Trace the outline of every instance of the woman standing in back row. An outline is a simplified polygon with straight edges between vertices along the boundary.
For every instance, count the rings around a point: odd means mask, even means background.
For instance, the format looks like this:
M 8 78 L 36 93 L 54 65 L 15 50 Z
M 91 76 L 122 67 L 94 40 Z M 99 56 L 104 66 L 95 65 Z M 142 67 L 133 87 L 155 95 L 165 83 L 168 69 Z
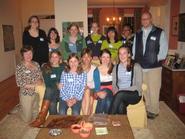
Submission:
M 79 28 L 77 24 L 72 23 L 68 28 L 68 32 L 64 37 L 62 41 L 62 52 L 63 58 L 66 62 L 68 58 L 71 53 L 73 53 L 77 54 L 78 57 L 80 57 L 81 52 L 84 47 L 86 47 L 84 38 L 80 35 L 79 30 Z
M 25 29 L 23 33 L 23 44 L 24 46 L 31 45 L 33 48 L 33 61 L 34 61 L 38 62 L 40 66 L 44 63 L 48 62 L 49 57 L 48 53 L 49 51 L 47 41 L 46 33 L 42 30 L 39 28 L 40 24 L 39 18 L 36 16 L 31 16 L 28 20 L 28 25 Z

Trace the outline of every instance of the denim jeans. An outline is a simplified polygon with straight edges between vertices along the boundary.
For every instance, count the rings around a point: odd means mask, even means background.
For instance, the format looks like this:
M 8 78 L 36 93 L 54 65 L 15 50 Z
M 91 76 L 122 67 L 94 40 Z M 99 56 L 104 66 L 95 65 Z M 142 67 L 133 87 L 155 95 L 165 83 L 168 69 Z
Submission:
M 130 104 L 136 104 L 140 101 L 141 97 L 141 96 L 138 95 L 138 91 L 131 91 L 125 90 L 121 90 L 120 91 L 119 90 L 113 98 L 113 99 L 112 103 L 110 107 L 109 114 L 127 114 L 127 106 Z
M 65 101 L 61 99 L 60 98 L 59 109 L 59 114 L 62 115 L 67 115 L 67 109 L 69 108 L 66 101 Z M 72 111 L 72 115 L 80 115 L 81 107 L 82 100 L 78 101 L 77 100 L 76 104 L 75 104 L 71 107 Z
M 109 108 L 111 104 L 113 96 L 112 91 L 108 89 L 102 89 L 104 90 L 100 90 L 106 92 L 107 94 L 105 98 L 104 99 L 98 98 L 97 103 L 96 109 L 95 113 L 108 113 Z
M 57 108 L 57 104 L 59 99 L 59 90 L 57 88 L 53 87 L 46 87 L 44 98 L 44 100 L 49 100 L 50 101 L 49 112 L 50 115 L 54 115 L 58 114 Z

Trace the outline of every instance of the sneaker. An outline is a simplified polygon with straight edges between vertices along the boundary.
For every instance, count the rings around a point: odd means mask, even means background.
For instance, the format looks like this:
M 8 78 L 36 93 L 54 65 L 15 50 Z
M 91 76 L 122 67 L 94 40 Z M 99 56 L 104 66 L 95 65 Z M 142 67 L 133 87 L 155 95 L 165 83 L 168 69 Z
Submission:
M 154 113 L 148 112 L 147 112 L 147 118 L 150 119 L 154 119 L 159 115 Z

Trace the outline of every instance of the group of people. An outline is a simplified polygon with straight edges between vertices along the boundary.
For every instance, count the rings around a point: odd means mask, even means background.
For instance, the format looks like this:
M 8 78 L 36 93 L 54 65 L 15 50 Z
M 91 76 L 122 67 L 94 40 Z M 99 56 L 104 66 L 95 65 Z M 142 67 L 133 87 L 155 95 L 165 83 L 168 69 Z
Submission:
M 142 99 L 142 84 L 145 83 L 148 89 L 146 94 L 144 94 L 145 98 L 148 118 L 154 119 L 159 113 L 159 94 L 161 82 L 161 61 L 164 60 L 167 54 L 168 46 L 166 37 L 164 31 L 152 24 L 152 15 L 148 12 L 143 12 L 141 18 L 141 23 L 143 27 L 133 36 L 131 33 L 131 28 L 128 24 L 123 27 L 123 33 L 121 41 L 115 27 L 109 27 L 106 36 L 99 34 L 99 28 L 96 22 L 92 23 L 91 29 L 92 33 L 85 38 L 79 34 L 79 27 L 75 24 L 71 24 L 68 28 L 68 34 L 63 37 L 61 45 L 58 31 L 54 28 L 50 29 L 47 37 L 43 30 L 39 29 L 39 20 L 37 16 L 31 16 L 28 21 L 28 27 L 25 28 L 23 35 L 23 46 L 21 49 L 22 62 L 16 66 L 16 78 L 17 84 L 20 88 L 20 103 L 22 107 L 22 119 L 26 122 L 32 121 L 30 125 L 36 127 L 38 127 L 44 123 L 48 112 L 53 115 L 58 114 L 66 115 L 68 108 L 72 108 L 72 115 L 79 115 L 81 111 L 85 115 L 90 115 L 93 111 L 93 105 L 95 98 L 97 101 L 97 105 L 95 109 L 95 113 L 119 114 L 127 114 L 127 106 L 130 104 L 136 104 Z M 43 83 L 46 87 L 41 109 L 39 113 L 38 100 L 38 94 L 35 89 L 37 85 L 41 85 Z M 59 104 L 59 111 L 58 108 L 58 102 Z

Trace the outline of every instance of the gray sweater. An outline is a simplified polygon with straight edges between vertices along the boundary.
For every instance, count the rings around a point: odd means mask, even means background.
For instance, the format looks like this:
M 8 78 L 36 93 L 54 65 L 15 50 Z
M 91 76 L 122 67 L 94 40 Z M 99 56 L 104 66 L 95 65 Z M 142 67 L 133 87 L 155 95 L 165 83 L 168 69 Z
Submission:
M 143 80 L 142 76 L 143 78 L 142 74 L 142 70 L 141 66 L 137 63 L 135 63 L 134 67 L 134 71 L 132 83 L 132 86 L 128 87 L 129 88 L 124 88 L 124 90 L 128 90 L 133 91 L 137 90 L 139 93 L 139 95 L 141 95 L 142 89 L 142 84 Z M 113 92 L 115 93 L 120 90 L 117 88 L 116 81 L 117 77 L 116 79 L 116 68 L 117 66 L 115 65 L 112 73 L 113 79 L 112 84 L 113 88 Z M 120 69 L 119 67 L 118 70 Z

